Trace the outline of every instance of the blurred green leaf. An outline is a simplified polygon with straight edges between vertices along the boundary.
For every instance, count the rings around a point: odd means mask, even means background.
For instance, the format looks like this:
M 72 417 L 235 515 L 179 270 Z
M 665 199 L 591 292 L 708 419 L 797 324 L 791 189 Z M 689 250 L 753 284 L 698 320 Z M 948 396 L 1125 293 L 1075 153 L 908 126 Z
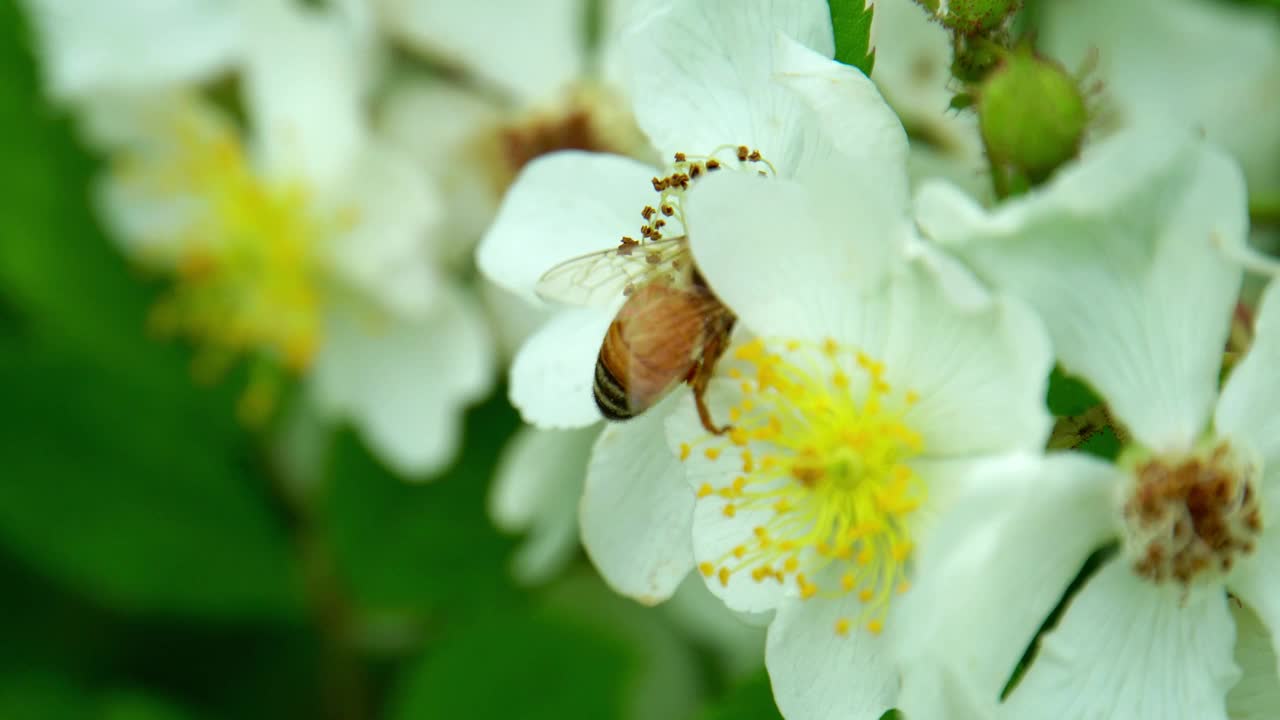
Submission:
M 7 466 L 0 487 L 0 540 L 31 565 L 108 606 L 128 611 L 220 617 L 276 617 L 294 614 L 299 605 L 290 545 L 284 529 L 268 509 L 262 479 L 243 459 L 247 454 L 230 439 L 211 430 L 219 424 L 185 400 L 77 358 L 32 345 L 0 345 L 0 387 L 5 388 L 5 412 L 0 417 L 0 455 Z
M 20 314 L 28 316 L 30 329 L 44 337 L 52 336 L 94 353 L 100 362 L 127 365 L 146 350 L 143 322 L 151 293 L 126 269 L 126 263 L 97 228 L 91 211 L 90 182 L 96 164 L 75 144 L 69 121 L 49 105 L 40 88 L 25 21 L 13 3 L 0 3 L 0 135 L 5 138 L 5 162 L 0 165 L 0 196 L 5 199 L 4 223 L 0 223 L 0 291 Z
M 781 716 L 774 701 L 768 674 L 761 670 L 733 689 L 715 704 L 700 715 L 699 720 L 781 720 Z
M 621 701 L 634 664 L 629 648 L 596 633 L 570 619 L 545 611 L 513 611 L 485 618 L 465 626 L 454 627 L 406 677 L 388 716 L 394 720 L 418 720 L 422 718 L 469 718 L 473 720 L 564 720 L 568 718 L 616 718 L 622 715 Z
M 165 701 L 134 691 L 112 691 L 99 694 L 57 674 L 42 672 L 25 672 L 0 678 L 0 716 L 8 720 L 156 720 L 192 720 L 196 717 Z
M 1046 402 L 1051 413 L 1059 418 L 1079 415 L 1102 402 L 1089 386 L 1082 381 L 1063 372 L 1060 368 L 1055 366 L 1049 379 Z
M 869 77 L 874 66 L 875 50 L 871 45 L 871 29 L 874 9 L 869 2 L 862 0 L 827 0 L 831 17 L 835 44 L 835 60 L 844 64 L 856 67 Z
M 469 605 L 499 601 L 510 591 L 507 576 L 507 562 L 512 543 L 498 534 L 486 514 L 486 497 L 498 453 L 516 426 L 517 418 L 500 391 L 487 403 L 471 412 L 466 422 L 464 454 L 451 470 L 425 484 L 405 483 L 377 462 L 351 432 L 343 433 L 335 442 L 330 461 L 329 492 L 325 512 L 339 574 L 360 604 L 380 609 L 405 609 Z

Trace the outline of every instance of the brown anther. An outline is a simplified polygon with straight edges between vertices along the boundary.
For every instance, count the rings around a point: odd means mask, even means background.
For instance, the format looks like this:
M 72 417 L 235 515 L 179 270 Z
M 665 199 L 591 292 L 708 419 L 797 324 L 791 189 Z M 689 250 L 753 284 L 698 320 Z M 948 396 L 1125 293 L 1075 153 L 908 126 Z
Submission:
M 763 158 L 759 150 L 752 150 L 748 156 L 748 160 L 754 162 L 758 162 Z
M 654 177 L 652 180 L 653 186 L 656 191 L 660 192 L 668 188 L 668 182 L 666 178 L 662 178 Z
M 679 163 L 686 162 L 687 158 L 686 154 L 682 152 L 675 152 L 674 157 L 675 161 Z
M 691 179 L 695 179 L 701 175 L 702 171 L 702 166 L 699 164 L 692 164 L 689 171 L 689 176 Z
M 645 206 L 641 213 L 644 220 L 649 220 L 653 216 L 656 211 L 652 206 Z
M 651 252 L 646 255 L 646 260 L 649 264 L 654 265 L 659 265 L 662 261 L 662 255 L 656 252 Z
M 621 241 L 624 246 L 634 246 L 640 243 L 634 239 L 628 236 L 623 236 Z
M 746 161 L 749 155 L 750 151 L 745 145 L 737 147 L 737 157 L 739 161 Z
M 674 215 L 674 207 L 668 204 L 663 204 L 661 207 L 661 212 L 665 215 L 669 217 Z
M 641 232 L 642 236 L 646 238 L 650 238 L 653 232 L 652 228 L 646 225 L 641 227 Z
M 713 171 L 717 170 L 721 168 L 721 164 L 716 158 L 711 158 L 706 161 L 706 167 L 708 171 Z
M 635 287 L 633 283 L 627 283 L 623 289 L 623 296 L 629 296 L 633 294 L 635 290 Z

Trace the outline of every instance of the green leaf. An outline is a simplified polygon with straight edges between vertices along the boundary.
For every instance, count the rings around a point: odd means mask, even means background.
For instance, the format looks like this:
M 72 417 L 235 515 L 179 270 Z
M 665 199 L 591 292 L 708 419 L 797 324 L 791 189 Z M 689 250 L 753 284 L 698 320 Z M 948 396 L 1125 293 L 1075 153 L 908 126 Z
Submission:
M 143 323 L 151 292 L 128 271 L 125 261 L 97 227 L 91 210 L 90 182 L 97 165 L 76 145 L 68 118 L 53 109 L 41 91 L 25 21 L 13 3 L 0 3 L 0 136 L 5 138 L 5 161 L 0 164 L 0 197 L 4 198 L 4 222 L 0 224 L 0 293 L 32 332 L 45 337 L 56 337 L 94 353 L 99 362 L 127 365 L 147 349 Z
M 380 464 L 351 432 L 338 436 L 329 459 L 329 492 L 324 509 L 339 575 L 361 605 L 382 610 L 405 610 L 451 606 L 472 606 L 501 600 L 510 593 L 506 564 L 513 544 L 498 534 L 486 514 L 486 497 L 498 454 L 518 422 L 501 392 L 486 404 L 471 412 L 467 420 L 463 455 L 452 469 L 427 483 L 406 483 Z
M 100 720 L 194 720 L 195 716 L 167 702 L 137 691 L 114 691 L 98 694 L 66 677 L 50 672 L 37 672 L 29 671 L 0 678 L 0 717 L 16 720 L 85 720 L 89 718 Z
M 432 651 L 403 680 L 388 716 L 394 720 L 416 720 L 420 718 L 469 718 L 473 720 L 563 720 L 567 718 L 622 718 L 622 699 L 635 665 L 626 645 L 596 633 L 570 619 L 544 610 L 506 612 L 462 626 L 455 626 L 433 646 Z
M 265 480 L 251 468 L 241 438 L 227 429 L 225 417 L 211 416 L 188 396 L 170 394 L 169 389 L 99 367 L 89 359 L 60 353 L 37 344 L 0 344 L 0 388 L 4 388 L 5 404 L 0 419 L 0 456 L 5 462 L 4 482 L 0 482 L 0 539 L 10 551 L 40 571 L 107 606 L 125 611 L 213 617 L 277 617 L 294 615 L 300 603 L 288 536 L 267 505 Z
M 774 701 L 769 679 L 766 673 L 762 669 L 731 690 L 715 704 L 709 707 L 699 716 L 698 720 L 781 720 L 781 716 Z
M 870 76 L 874 65 L 875 51 L 871 44 L 871 30 L 874 8 L 870 3 L 863 0 L 828 0 L 833 29 L 835 45 L 835 60 L 860 69 L 865 75 Z
M 1079 415 L 1101 403 L 1101 399 L 1082 381 L 1065 373 L 1060 368 L 1055 366 L 1049 379 L 1046 402 L 1051 413 L 1059 417 L 1069 417 Z

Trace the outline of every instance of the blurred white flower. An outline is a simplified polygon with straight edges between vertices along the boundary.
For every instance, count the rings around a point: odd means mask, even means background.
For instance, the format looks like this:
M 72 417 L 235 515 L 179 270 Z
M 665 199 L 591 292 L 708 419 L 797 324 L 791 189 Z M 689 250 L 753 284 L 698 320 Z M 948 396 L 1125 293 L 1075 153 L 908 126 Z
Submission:
M 964 87 L 951 76 L 952 40 L 946 28 L 932 19 L 926 9 L 914 0 L 874 0 L 873 37 L 877 50 L 872 79 L 898 115 L 912 138 L 908 167 L 912 179 L 917 182 L 929 177 L 943 177 L 959 184 L 979 196 L 990 194 L 990 181 L 975 112 L 950 110 L 951 99 Z
M 1097 69 L 1085 77 L 1103 81 L 1104 116 L 1114 126 L 1147 126 L 1150 132 L 1202 131 L 1209 139 L 1229 150 L 1240 162 L 1253 190 L 1268 190 L 1280 185 L 1280 40 L 1276 9 L 1208 0 L 1052 0 L 1043 4 L 1038 47 L 1071 68 L 1088 67 L 1096 57 Z
M 446 465 L 457 448 L 461 408 L 488 392 L 492 370 L 492 346 L 478 305 L 441 271 L 428 234 L 442 212 L 431 184 L 416 167 L 368 130 L 363 70 L 353 61 L 368 40 L 336 13 L 308 12 L 281 1 L 238 5 L 234 17 L 210 21 L 211 4 L 171 2 L 160 26 L 147 26 L 157 16 L 148 7 L 114 8 L 114 22 L 151 28 L 123 38 L 94 37 L 98 47 L 119 42 L 129 70 L 118 77 L 104 71 L 58 82 L 64 101 L 85 112 L 87 135 L 110 156 L 110 168 L 99 189 L 104 218 L 124 250 L 143 264 L 174 277 L 176 283 L 153 315 L 158 328 L 191 337 L 199 346 L 198 369 L 215 374 L 243 355 L 252 358 L 251 380 L 241 408 L 252 419 L 271 411 L 281 368 L 304 374 L 318 407 L 329 416 L 350 418 L 381 457 L 403 474 L 426 475 Z M 52 77 L 68 76 L 69 58 L 87 52 L 60 2 L 33 3 Z M 213 64 L 192 63 L 186 76 L 147 68 L 168 63 L 164 43 L 173 35 L 231 32 L 215 44 L 231 48 Z M 227 63 L 239 70 L 246 124 L 242 127 L 193 85 Z
M 779 174 L 788 174 L 829 147 L 803 99 L 771 81 L 785 59 L 799 53 L 779 33 L 816 49 L 828 59 L 833 52 L 828 8 L 821 0 L 784 4 L 753 0 L 749 3 L 686 0 L 654 15 L 621 37 L 620 66 L 624 95 L 635 99 L 636 119 L 651 141 L 668 159 L 678 152 L 703 159 L 723 148 L 757 148 Z M 534 289 L 546 270 L 570 258 L 615 247 L 620 239 L 657 222 L 643 209 L 675 195 L 655 191 L 655 174 L 666 177 L 669 171 L 616 155 L 561 151 L 535 160 L 522 170 L 476 256 L 483 274 L 512 293 L 538 304 Z M 607 581 L 618 591 L 651 603 L 667 598 L 693 566 L 688 532 L 693 503 L 678 462 L 665 451 L 663 420 L 674 406 L 670 399 L 629 422 L 607 426 L 597 442 L 588 469 L 581 514 L 584 545 Z M 510 397 L 527 422 L 546 428 L 585 427 L 599 422 L 602 416 L 591 396 L 595 365 L 601 341 L 623 298 L 620 294 L 601 305 L 560 310 L 523 345 L 512 365 Z M 887 152 L 899 152 L 906 146 L 896 119 L 887 111 L 877 119 L 896 128 Z M 766 164 L 728 158 L 723 166 L 762 169 Z M 899 194 L 903 206 L 907 190 L 889 181 L 880 191 Z M 679 217 L 673 206 L 672 226 L 663 231 L 676 238 Z
M 915 606 L 916 656 L 930 660 L 940 677 L 957 678 L 985 703 L 994 704 L 1026 648 L 1093 550 L 1118 540 L 1119 554 L 1105 560 L 1070 603 L 1004 706 L 1004 716 L 1015 718 L 1226 718 L 1237 695 L 1228 695 L 1241 673 L 1233 658 L 1236 636 L 1227 589 L 1270 629 L 1272 648 L 1280 628 L 1280 591 L 1273 569 L 1280 560 L 1280 535 L 1272 527 L 1280 502 L 1280 427 L 1276 423 L 1274 368 L 1280 360 L 1280 285 L 1264 295 L 1254 345 L 1218 394 L 1220 367 L 1242 273 L 1220 250 L 1242 239 L 1247 225 L 1244 179 L 1234 161 L 1196 140 L 1125 133 L 1092 149 L 1049 184 L 988 214 L 953 188 L 937 185 L 921 190 L 918 216 L 925 232 L 961 255 L 993 285 L 1027 300 L 1043 316 L 1063 368 L 1091 383 L 1132 440 L 1115 465 L 1080 456 L 1018 461 L 981 469 L 953 515 L 936 530 L 933 554 L 922 555 L 921 572 L 934 591 L 947 593 L 947 603 Z M 1276 667 L 1260 683 L 1274 687 Z

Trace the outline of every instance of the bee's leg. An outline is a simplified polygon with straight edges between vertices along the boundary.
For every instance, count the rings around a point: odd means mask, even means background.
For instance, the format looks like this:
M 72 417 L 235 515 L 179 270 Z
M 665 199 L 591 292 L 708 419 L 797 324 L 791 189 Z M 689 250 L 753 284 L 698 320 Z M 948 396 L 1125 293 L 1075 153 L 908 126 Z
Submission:
M 691 375 L 689 381 L 693 394 L 697 411 L 702 425 L 707 431 L 715 435 L 722 435 L 731 429 L 731 425 L 715 426 L 705 400 L 705 395 L 712 372 L 714 366 L 703 361 L 696 366 Z

